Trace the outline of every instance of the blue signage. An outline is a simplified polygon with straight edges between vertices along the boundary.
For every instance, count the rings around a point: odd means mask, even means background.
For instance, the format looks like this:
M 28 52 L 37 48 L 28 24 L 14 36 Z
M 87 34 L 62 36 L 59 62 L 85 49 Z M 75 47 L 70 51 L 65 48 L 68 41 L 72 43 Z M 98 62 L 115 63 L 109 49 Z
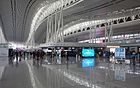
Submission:
M 95 66 L 95 62 L 93 58 L 86 58 L 88 59 L 83 59 L 82 62 L 82 67 L 91 67 Z
M 115 51 L 115 57 L 118 58 L 125 58 L 125 48 L 116 48 Z
M 95 53 L 94 49 L 82 49 L 82 56 L 85 57 L 94 57 Z

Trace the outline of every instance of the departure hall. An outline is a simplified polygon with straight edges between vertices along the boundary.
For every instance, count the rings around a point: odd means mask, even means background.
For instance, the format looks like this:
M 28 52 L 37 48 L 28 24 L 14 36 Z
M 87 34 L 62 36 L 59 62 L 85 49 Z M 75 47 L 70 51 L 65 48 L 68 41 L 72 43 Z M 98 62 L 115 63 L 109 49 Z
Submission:
M 0 88 L 140 88 L 140 0 L 0 0 Z

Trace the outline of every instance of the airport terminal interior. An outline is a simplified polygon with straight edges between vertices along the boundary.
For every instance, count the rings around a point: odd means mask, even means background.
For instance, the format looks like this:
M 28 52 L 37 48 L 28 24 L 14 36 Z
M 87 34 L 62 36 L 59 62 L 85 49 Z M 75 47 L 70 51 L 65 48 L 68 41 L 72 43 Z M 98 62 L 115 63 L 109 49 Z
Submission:
M 0 0 L 0 88 L 140 88 L 140 0 Z

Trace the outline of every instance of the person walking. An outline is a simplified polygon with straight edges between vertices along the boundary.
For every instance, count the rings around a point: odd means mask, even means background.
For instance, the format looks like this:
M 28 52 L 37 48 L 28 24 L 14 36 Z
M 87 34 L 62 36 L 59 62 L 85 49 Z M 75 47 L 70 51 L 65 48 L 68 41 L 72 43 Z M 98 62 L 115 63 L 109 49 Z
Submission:
M 13 49 L 9 49 L 8 58 L 9 56 L 9 64 L 13 64 L 14 51 Z
M 40 50 L 40 64 L 42 67 L 42 63 L 44 59 L 45 53 L 43 50 Z

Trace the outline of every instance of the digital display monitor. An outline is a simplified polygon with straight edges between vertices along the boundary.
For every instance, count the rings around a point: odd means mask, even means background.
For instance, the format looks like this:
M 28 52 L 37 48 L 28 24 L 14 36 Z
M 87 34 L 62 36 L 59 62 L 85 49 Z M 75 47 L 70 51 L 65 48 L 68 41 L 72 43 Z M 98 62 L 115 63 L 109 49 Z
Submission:
M 86 58 L 88 59 L 83 59 L 82 62 L 82 67 L 91 67 L 95 66 L 95 62 L 93 58 L 92 59 L 90 58 Z
M 82 57 L 94 57 L 95 56 L 95 52 L 94 49 L 82 49 Z

